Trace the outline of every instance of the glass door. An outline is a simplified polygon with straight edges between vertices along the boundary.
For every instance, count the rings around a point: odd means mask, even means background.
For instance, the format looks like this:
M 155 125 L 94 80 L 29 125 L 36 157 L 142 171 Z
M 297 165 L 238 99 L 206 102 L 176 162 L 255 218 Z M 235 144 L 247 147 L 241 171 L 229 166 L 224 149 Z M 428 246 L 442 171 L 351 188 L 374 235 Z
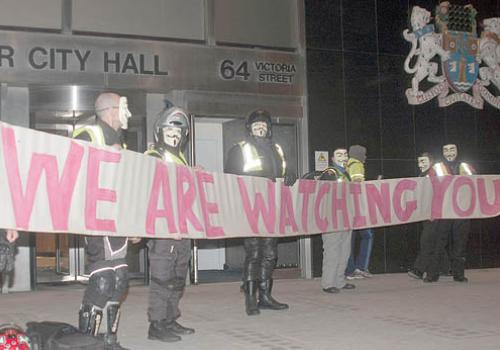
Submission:
M 97 87 L 67 86 L 29 86 L 30 114 L 30 124 L 33 129 L 63 136 L 70 137 L 75 129 L 86 124 L 91 124 L 95 123 L 94 102 L 96 98 L 103 90 Z M 85 255 L 85 241 L 83 235 L 39 233 L 35 233 L 35 257 L 34 261 L 36 265 L 33 269 L 36 275 L 36 283 L 51 283 L 83 280 L 87 278 Z M 128 97 L 130 109 L 133 115 L 129 123 L 129 129 L 125 135 L 126 142 L 129 150 L 143 153 L 146 147 L 145 132 L 145 93 L 140 91 L 112 91 Z M 143 243 L 129 247 L 128 257 L 129 269 L 131 279 L 146 280 L 147 262 L 146 264 L 147 254 Z
M 220 118 L 196 116 L 194 122 L 195 163 L 210 171 L 223 172 L 225 158 L 230 148 L 246 137 L 245 121 L 241 118 Z M 194 276 L 195 283 L 234 281 L 240 281 L 245 254 L 242 239 L 224 239 L 222 240 L 197 240 L 194 252 Z M 294 278 L 300 277 L 298 238 L 285 238 L 278 241 L 278 252 L 279 256 L 275 276 L 277 278 L 289 277 Z M 287 163 L 291 170 L 296 172 L 298 163 L 297 144 L 297 126 L 293 120 L 288 122 L 283 120 L 279 123 L 273 123 L 273 140 L 282 146 L 287 158 Z

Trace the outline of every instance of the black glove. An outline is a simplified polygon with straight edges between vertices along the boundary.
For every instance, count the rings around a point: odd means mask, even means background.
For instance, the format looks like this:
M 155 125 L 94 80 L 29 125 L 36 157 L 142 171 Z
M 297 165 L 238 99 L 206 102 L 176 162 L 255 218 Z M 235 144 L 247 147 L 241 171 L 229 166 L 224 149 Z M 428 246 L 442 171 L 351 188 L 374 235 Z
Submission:
M 0 241 L 0 274 L 3 273 L 7 273 L 11 272 L 14 268 L 15 258 L 15 248 L 14 244 L 9 242 L 5 240 L 5 241 L 1 240 L 3 241 Z
M 297 179 L 297 176 L 295 174 L 291 173 L 286 173 L 284 179 L 284 184 L 287 186 L 293 186 Z

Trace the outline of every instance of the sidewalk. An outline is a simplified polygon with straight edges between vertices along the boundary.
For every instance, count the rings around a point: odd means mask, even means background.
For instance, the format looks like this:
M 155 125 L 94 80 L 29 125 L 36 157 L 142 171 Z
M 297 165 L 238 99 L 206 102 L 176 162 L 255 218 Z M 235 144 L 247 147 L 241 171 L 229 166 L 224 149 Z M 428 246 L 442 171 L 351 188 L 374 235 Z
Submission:
M 264 311 L 258 316 L 247 317 L 244 311 L 243 294 L 239 292 L 239 283 L 227 283 L 205 284 L 188 287 L 181 306 L 183 316 L 178 320 L 182 325 L 196 328 L 196 334 L 184 337 L 180 343 L 161 343 L 147 340 L 147 287 L 132 287 L 123 309 L 119 338 L 122 345 L 134 350 L 151 349 L 195 349 L 274 350 L 303 349 L 320 350 L 324 349 L 355 350 L 469 350 L 473 349 L 492 350 L 500 349 L 500 269 L 468 270 L 469 283 L 458 283 L 447 277 L 436 283 L 428 284 L 410 278 L 405 274 L 376 275 L 370 279 L 356 281 L 357 289 L 332 295 L 322 292 L 318 280 L 276 280 L 274 295 L 278 300 L 291 304 L 288 311 Z M 56 320 L 75 324 L 77 312 L 83 292 L 83 286 L 63 286 L 59 287 L 45 287 L 39 291 L 0 295 L 0 323 L 13 322 L 23 326 L 28 321 Z

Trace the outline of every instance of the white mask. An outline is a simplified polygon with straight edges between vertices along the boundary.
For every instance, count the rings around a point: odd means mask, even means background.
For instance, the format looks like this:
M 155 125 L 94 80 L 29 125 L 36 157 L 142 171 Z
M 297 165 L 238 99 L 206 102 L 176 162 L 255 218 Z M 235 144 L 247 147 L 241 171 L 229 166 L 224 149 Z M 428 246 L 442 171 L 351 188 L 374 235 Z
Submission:
M 170 127 L 165 127 L 162 129 L 164 142 L 169 146 L 175 148 L 179 146 L 182 136 L 182 129 L 177 127 L 172 127 L 168 126 Z
M 119 119 L 121 123 L 121 128 L 125 130 L 128 128 L 128 120 L 132 115 L 128 108 L 128 104 L 127 97 L 120 97 L 119 104 L 119 109 L 118 111 L 119 115 Z
M 340 166 L 345 167 L 347 163 L 348 159 L 348 153 L 346 149 L 336 149 L 333 154 L 332 161 L 336 164 Z
M 426 172 L 430 167 L 431 166 L 429 157 L 424 156 L 422 157 L 417 157 L 418 167 L 422 173 Z
M 263 138 L 267 136 L 268 130 L 268 126 L 266 122 L 261 121 L 257 121 L 251 124 L 251 132 L 253 136 Z
M 448 145 L 444 145 L 442 150 L 443 152 L 443 156 L 447 161 L 452 162 L 456 160 L 458 154 L 458 150 L 456 145 L 454 144 L 446 144 Z

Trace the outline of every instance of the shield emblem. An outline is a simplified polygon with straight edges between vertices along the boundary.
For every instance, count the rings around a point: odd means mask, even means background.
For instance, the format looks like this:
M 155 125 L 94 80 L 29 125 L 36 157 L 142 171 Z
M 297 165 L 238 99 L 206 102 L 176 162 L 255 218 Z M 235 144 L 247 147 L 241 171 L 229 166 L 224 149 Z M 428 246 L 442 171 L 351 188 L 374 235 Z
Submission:
M 466 92 L 472 87 L 478 76 L 479 69 L 479 65 L 476 59 L 478 51 L 478 40 L 476 35 L 470 32 L 454 31 L 445 31 L 443 38 L 443 48 L 451 53 L 449 60 L 443 62 L 443 70 L 448 82 L 454 91 L 459 92 Z

